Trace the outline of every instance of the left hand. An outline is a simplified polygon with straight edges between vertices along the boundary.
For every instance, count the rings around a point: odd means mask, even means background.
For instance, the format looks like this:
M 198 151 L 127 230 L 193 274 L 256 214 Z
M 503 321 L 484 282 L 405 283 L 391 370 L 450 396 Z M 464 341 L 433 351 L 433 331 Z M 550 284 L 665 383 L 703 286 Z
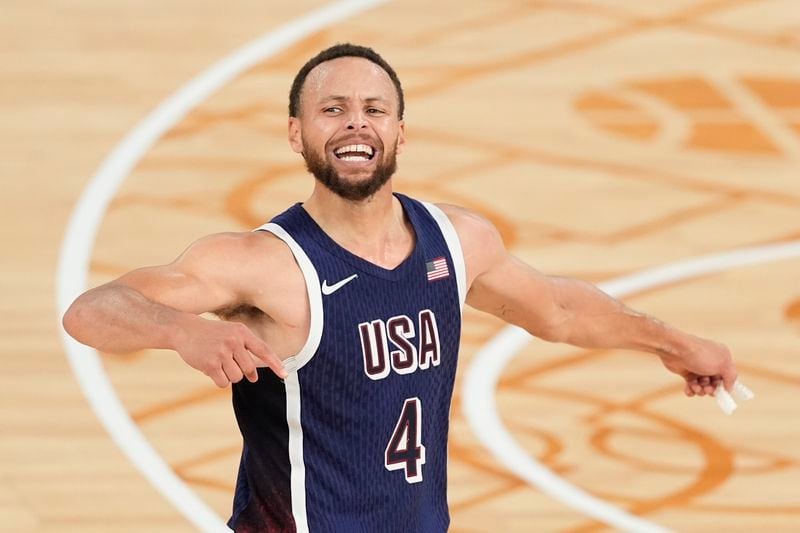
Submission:
M 685 381 L 684 393 L 688 396 L 702 396 L 709 395 L 713 396 L 718 385 L 722 382 L 726 390 L 731 391 L 737 378 L 737 372 L 729 350 L 726 346 L 712 341 L 695 337 L 688 337 L 683 347 L 675 353 L 665 354 L 659 354 L 665 367 L 672 372 L 681 376 Z

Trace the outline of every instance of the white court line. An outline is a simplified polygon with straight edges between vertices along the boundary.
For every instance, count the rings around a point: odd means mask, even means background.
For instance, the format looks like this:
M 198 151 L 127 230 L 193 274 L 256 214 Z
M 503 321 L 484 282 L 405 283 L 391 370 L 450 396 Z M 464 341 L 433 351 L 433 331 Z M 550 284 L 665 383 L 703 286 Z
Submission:
M 669 530 L 638 517 L 593 496 L 556 475 L 527 453 L 516 441 L 500 419 L 495 399 L 495 391 L 501 374 L 506 365 L 534 338 L 521 328 L 511 326 L 505 328 L 477 353 L 465 377 L 463 412 L 479 439 L 501 463 L 518 476 L 544 493 L 603 523 L 624 531 L 647 532 L 664 532 Z M 734 268 L 800 257 L 800 240 L 787 243 L 745 248 L 668 264 L 616 279 L 599 285 L 602 290 L 618 298 L 630 295 L 640 291 L 708 274 L 721 272 Z
M 363 11 L 384 3 L 389 0 L 342 0 L 316 10 L 258 38 L 220 61 L 192 80 L 163 102 L 122 140 L 107 157 L 92 178 L 72 214 L 62 242 L 57 273 L 57 308 L 60 318 L 76 297 L 86 289 L 92 251 L 98 230 L 109 204 L 124 180 L 142 157 L 160 137 L 182 119 L 187 113 L 236 76 L 311 34 Z M 115 442 L 142 473 L 194 526 L 204 531 L 230 531 L 220 517 L 187 486 L 155 451 L 132 420 L 116 394 L 96 351 L 75 341 L 59 327 L 64 347 L 76 378 L 95 413 Z

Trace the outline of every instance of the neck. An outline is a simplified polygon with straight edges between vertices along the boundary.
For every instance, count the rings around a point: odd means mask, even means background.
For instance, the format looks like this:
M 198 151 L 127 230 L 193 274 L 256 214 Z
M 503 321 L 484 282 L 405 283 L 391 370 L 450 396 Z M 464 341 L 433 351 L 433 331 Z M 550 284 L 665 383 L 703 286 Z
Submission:
M 314 192 L 302 206 L 324 231 L 338 244 L 354 254 L 385 268 L 393 268 L 403 261 L 410 253 L 414 244 L 414 234 L 410 224 L 405 218 L 402 207 L 399 202 L 393 195 L 390 181 L 372 196 L 362 201 L 345 200 L 316 181 Z

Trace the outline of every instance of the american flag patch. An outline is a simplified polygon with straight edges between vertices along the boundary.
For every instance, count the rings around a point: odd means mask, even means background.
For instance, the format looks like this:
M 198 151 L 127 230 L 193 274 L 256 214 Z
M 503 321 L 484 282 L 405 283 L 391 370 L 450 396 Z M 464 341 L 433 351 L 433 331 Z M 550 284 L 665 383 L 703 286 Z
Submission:
M 428 281 L 433 281 L 439 279 L 445 278 L 449 276 L 449 270 L 445 257 L 440 257 L 426 263 L 427 277 Z

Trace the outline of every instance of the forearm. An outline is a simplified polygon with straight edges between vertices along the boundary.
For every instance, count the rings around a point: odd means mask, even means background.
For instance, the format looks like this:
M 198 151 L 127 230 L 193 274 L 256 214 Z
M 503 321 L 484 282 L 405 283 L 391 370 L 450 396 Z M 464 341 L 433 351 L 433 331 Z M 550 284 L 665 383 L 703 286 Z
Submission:
M 150 348 L 175 348 L 176 338 L 182 326 L 200 317 L 155 302 L 147 298 L 133 288 L 117 283 L 113 283 L 95 288 L 81 295 L 70 307 L 64 315 L 63 324 L 66 331 L 78 341 L 104 351 L 115 353 L 121 353 Z
M 562 312 L 547 334 L 553 340 L 588 348 L 610 348 L 631 349 L 650 352 L 663 356 L 675 355 L 683 350 L 687 343 L 689 335 L 654 318 L 626 307 L 623 303 L 609 296 L 590 283 L 573 279 L 556 279 L 556 299 Z

